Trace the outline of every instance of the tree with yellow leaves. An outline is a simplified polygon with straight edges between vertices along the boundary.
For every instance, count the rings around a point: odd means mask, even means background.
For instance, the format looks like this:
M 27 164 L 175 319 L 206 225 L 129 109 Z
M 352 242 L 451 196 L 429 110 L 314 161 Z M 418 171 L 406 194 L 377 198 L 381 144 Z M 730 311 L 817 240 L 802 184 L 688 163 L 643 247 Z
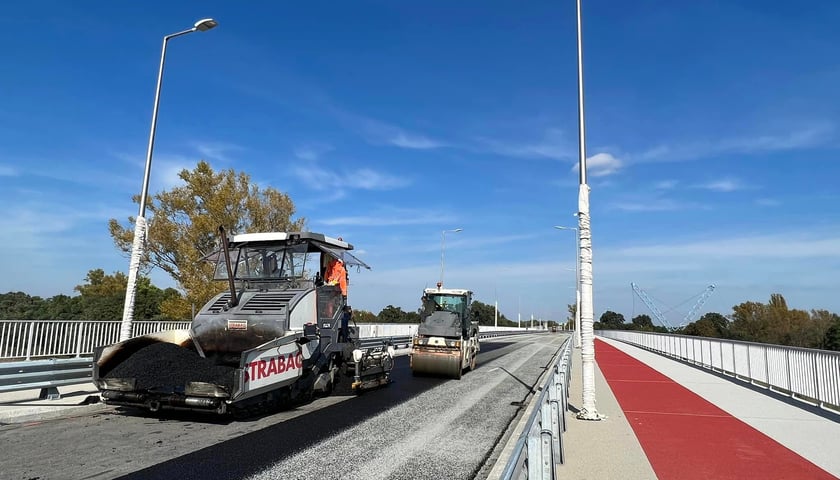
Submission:
M 206 161 L 200 161 L 193 170 L 183 169 L 178 175 L 184 184 L 156 194 L 148 199 L 147 210 L 148 230 L 146 251 L 142 261 L 146 268 L 157 267 L 168 273 L 177 283 L 184 296 L 180 298 L 168 298 L 161 306 L 161 314 L 169 318 L 190 319 L 193 306 L 199 307 L 226 287 L 223 283 L 212 281 L 214 265 L 202 259 L 219 249 L 218 227 L 223 225 L 230 234 L 273 231 L 302 231 L 305 225 L 304 218 L 291 219 L 296 210 L 290 196 L 271 187 L 262 188 L 252 183 L 249 175 L 231 169 L 215 172 Z M 109 221 L 109 231 L 117 247 L 128 255 L 131 251 L 135 217 L 129 217 L 129 223 L 122 226 L 116 218 Z M 139 195 L 132 199 L 139 204 Z

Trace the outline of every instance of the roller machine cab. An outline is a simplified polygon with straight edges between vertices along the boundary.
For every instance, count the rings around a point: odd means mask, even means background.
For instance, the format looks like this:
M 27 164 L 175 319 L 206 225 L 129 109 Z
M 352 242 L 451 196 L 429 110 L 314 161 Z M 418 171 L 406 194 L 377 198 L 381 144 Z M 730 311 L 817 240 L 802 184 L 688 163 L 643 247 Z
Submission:
M 456 289 L 446 289 L 439 287 L 424 290 L 422 315 L 417 334 L 413 340 L 410 361 L 413 374 L 438 375 L 460 379 L 465 368 L 471 370 L 475 368 L 477 355 L 480 350 L 478 335 L 478 323 L 472 320 L 470 307 L 472 294 L 470 290 Z
M 207 259 L 216 262 L 214 279 L 226 282 L 228 289 L 212 298 L 197 314 L 188 330 L 175 330 L 137 337 L 95 350 L 93 378 L 106 403 L 142 407 L 154 411 L 164 407 L 211 411 L 255 412 L 308 399 L 316 392 L 328 394 L 346 373 L 353 389 L 357 390 L 388 383 L 393 360 L 393 349 L 361 350 L 357 330 L 351 326 L 352 314 L 340 287 L 323 283 L 324 268 L 331 259 L 341 260 L 347 266 L 370 267 L 348 252 L 354 248 L 344 241 L 309 232 L 280 232 L 243 234 L 228 237 L 221 228 L 223 249 Z

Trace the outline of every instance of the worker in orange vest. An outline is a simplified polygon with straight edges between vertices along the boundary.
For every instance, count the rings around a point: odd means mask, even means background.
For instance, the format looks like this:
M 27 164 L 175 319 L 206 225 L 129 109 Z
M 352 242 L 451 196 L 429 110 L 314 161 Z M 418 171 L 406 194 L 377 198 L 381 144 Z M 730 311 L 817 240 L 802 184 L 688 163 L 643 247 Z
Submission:
M 332 285 L 339 285 L 342 294 L 346 300 L 347 294 L 347 273 L 343 261 L 333 257 L 326 268 L 324 276 L 325 283 Z

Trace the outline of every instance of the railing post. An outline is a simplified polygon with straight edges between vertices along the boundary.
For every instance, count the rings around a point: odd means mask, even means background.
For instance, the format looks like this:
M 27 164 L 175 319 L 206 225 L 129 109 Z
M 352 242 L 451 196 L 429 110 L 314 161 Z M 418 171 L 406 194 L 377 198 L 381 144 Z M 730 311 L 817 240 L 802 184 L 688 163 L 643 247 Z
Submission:
M 753 384 L 754 382 L 752 374 L 751 364 L 750 345 L 748 342 L 746 345 L 747 364 L 748 370 L 747 374 L 750 384 Z
M 738 373 L 736 369 L 736 354 L 735 343 L 733 342 L 731 343 L 732 349 L 732 371 L 735 378 L 737 379 L 738 375 Z
M 772 391 L 773 390 L 769 375 L 769 348 L 765 346 L 763 347 L 765 359 L 765 380 L 768 385 L 768 389 Z
M 81 348 L 83 333 L 84 328 L 85 324 L 81 322 L 75 323 L 77 332 L 76 333 L 76 343 L 75 350 L 76 356 L 78 359 L 81 355 Z
M 34 326 L 36 322 L 28 322 L 25 324 L 28 330 L 27 341 L 27 345 L 25 353 L 25 358 L 27 361 L 31 360 L 31 354 L 32 346 L 34 335 Z
M 820 391 L 819 374 L 819 367 L 818 360 L 816 356 L 812 356 L 814 367 L 814 373 L 815 385 L 814 398 L 818 401 L 818 405 L 821 409 L 824 403 L 821 399 L 823 398 Z
M 788 382 L 786 390 L 790 392 L 791 397 L 793 397 L 793 390 L 791 373 L 790 350 L 786 348 L 785 352 L 786 354 L 786 358 L 787 380 Z

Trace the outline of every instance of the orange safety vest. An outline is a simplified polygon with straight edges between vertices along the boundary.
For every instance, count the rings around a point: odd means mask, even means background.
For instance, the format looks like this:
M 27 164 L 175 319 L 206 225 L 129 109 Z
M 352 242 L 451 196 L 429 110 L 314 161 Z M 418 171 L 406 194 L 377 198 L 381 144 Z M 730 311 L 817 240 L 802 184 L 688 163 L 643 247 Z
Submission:
M 342 295 L 347 296 L 347 274 L 343 262 L 335 259 L 332 259 L 328 265 L 325 274 L 325 281 L 329 284 L 339 284 Z

